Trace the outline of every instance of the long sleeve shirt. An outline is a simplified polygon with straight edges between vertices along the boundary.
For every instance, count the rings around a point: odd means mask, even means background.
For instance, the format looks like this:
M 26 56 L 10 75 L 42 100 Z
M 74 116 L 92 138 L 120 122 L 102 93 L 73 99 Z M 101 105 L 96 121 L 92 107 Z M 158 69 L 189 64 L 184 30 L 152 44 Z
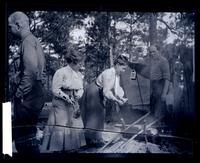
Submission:
M 52 87 L 52 91 L 54 95 L 55 96 L 62 99 L 66 100 L 69 98 L 69 94 L 65 93 L 67 92 L 62 90 L 65 90 L 73 91 L 74 94 L 76 99 L 82 98 L 81 97 L 83 93 L 83 82 L 82 77 L 80 72 L 75 72 L 70 66 L 66 66 L 66 67 L 61 68 L 56 71 L 53 78 Z
M 22 98 L 30 92 L 31 92 L 32 89 L 35 82 L 42 79 L 42 75 L 44 71 L 45 67 L 45 59 L 43 51 L 38 39 L 29 32 L 22 38 L 21 50 L 20 61 L 20 78 L 17 89 L 16 94 L 17 97 Z
M 112 68 L 104 70 L 98 77 L 96 80 L 96 84 L 103 89 L 103 93 L 106 98 L 110 99 L 115 101 L 117 97 L 121 97 L 121 99 L 124 95 L 124 92 L 122 88 L 119 83 L 120 83 L 120 77 L 117 75 L 114 67 L 112 67 Z

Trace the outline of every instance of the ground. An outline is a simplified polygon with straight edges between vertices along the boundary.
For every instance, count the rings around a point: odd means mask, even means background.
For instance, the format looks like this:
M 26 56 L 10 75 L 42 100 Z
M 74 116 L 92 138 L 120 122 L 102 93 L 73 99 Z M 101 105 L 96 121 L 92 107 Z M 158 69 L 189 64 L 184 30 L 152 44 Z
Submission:
M 104 128 L 105 132 L 102 132 L 104 141 L 108 142 L 117 135 L 120 137 L 114 141 L 111 146 L 108 146 L 104 151 L 100 150 L 101 147 L 83 147 L 77 152 L 82 153 L 139 153 L 165 153 L 192 154 L 192 142 L 187 140 L 188 141 L 171 137 L 170 138 L 171 132 L 170 127 L 165 124 L 159 123 L 155 123 L 153 126 L 146 130 L 146 140 L 144 133 L 141 134 L 124 146 L 122 145 L 126 142 L 137 132 L 144 128 L 144 121 L 136 125 L 128 130 L 126 134 L 119 133 L 123 131 L 123 125 L 120 119 L 123 118 L 125 123 L 126 127 L 131 124 L 146 113 L 147 113 L 147 108 L 146 110 L 138 109 L 132 109 L 131 107 L 127 107 L 122 109 L 120 114 L 113 110 L 112 119 L 110 123 L 105 123 Z M 37 137 L 40 143 L 42 139 L 44 127 L 47 121 L 48 115 L 51 108 L 51 103 L 46 103 L 46 104 L 40 116 L 40 119 L 38 124 L 38 128 Z M 149 117 L 145 120 L 147 124 L 153 121 L 153 117 Z M 16 152 L 14 144 L 13 145 L 13 151 Z

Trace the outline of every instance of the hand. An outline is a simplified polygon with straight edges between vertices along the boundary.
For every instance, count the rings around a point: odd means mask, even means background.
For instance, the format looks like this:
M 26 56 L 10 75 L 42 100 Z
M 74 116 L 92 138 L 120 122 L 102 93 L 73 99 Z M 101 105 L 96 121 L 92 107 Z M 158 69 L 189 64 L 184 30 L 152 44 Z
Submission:
M 121 98 L 121 99 L 125 104 L 128 100 L 128 98 Z
M 166 94 L 162 94 L 161 97 L 161 101 L 164 102 L 166 101 Z
M 118 101 L 117 99 L 117 102 L 120 106 L 124 104 L 124 100 L 123 102 L 120 98 Z
M 80 108 L 78 103 L 76 103 L 72 106 L 74 107 L 74 112 L 73 116 L 75 119 L 79 117 L 81 112 L 80 113 Z
M 14 101 L 18 102 L 23 103 L 23 98 L 17 93 L 16 92 L 14 99 Z
M 80 113 L 80 109 L 76 110 L 75 109 L 73 116 L 76 120 L 80 115 L 81 111 Z
M 67 97 L 69 96 L 63 96 L 63 99 L 67 101 L 68 103 L 73 105 L 74 103 L 75 105 L 75 100 L 72 98 Z
M 73 99 L 68 99 L 67 102 L 73 105 L 75 104 L 75 100 Z

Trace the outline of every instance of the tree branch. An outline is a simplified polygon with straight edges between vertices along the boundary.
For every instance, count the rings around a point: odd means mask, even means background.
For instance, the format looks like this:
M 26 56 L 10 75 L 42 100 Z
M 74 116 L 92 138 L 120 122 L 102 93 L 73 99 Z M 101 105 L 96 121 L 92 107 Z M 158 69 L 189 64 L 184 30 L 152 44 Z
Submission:
M 172 33 L 177 35 L 178 36 L 179 36 L 178 32 L 174 31 L 176 30 L 174 29 L 167 24 L 164 20 L 157 18 L 157 20 L 161 22 L 166 25 L 166 26 Z
M 133 24 L 137 22 L 140 18 L 144 16 L 144 14 L 143 14 L 139 16 L 130 24 Z

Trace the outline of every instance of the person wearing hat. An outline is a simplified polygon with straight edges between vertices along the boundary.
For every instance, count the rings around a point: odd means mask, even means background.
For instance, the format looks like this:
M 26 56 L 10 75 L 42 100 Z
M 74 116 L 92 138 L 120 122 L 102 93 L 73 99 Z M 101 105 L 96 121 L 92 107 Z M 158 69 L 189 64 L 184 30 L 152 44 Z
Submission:
M 20 11 L 16 11 L 9 16 L 8 21 L 8 25 L 12 34 L 13 34 L 21 39 L 21 42 L 19 54 L 19 62 L 20 64 L 18 68 L 19 75 L 17 75 L 16 79 L 14 84 L 16 84 L 16 89 L 14 95 L 14 108 L 13 131 L 13 138 L 18 153 L 29 153 L 33 154 L 39 152 L 38 144 L 36 138 L 35 139 L 37 130 L 36 125 L 38 121 L 38 118 L 43 107 L 45 102 L 44 80 L 45 68 L 45 56 L 41 45 L 38 39 L 31 33 L 29 23 L 29 19 L 27 15 Z M 21 127 L 25 125 L 27 127 Z
M 97 78 L 94 82 L 88 85 L 82 97 L 81 107 L 81 111 L 83 119 L 84 127 L 86 128 L 85 132 L 85 136 L 87 144 L 88 145 L 100 146 L 104 145 L 104 142 L 102 138 L 102 133 L 101 133 L 104 128 L 105 109 L 105 100 L 107 99 L 117 103 L 120 105 L 122 105 L 128 100 L 122 96 L 124 96 L 124 92 L 122 88 L 119 83 L 120 83 L 120 74 L 125 71 L 126 67 L 127 69 L 127 64 L 128 58 L 122 55 L 121 55 L 119 56 L 118 56 L 114 63 L 114 66 L 110 68 L 103 71 Z
M 43 142 L 41 148 L 41 152 L 58 152 L 67 151 L 67 152 L 76 150 L 85 145 L 86 145 L 84 134 L 82 129 L 83 125 L 82 119 L 80 115 L 80 111 L 78 102 L 81 97 L 83 93 L 83 81 L 81 73 L 79 71 L 82 66 L 84 59 L 83 55 L 76 51 L 71 49 L 70 54 L 67 58 L 68 65 L 57 70 L 54 75 L 52 85 L 53 98 L 52 103 L 53 107 L 49 115 L 48 121 L 44 131 L 44 135 Z

